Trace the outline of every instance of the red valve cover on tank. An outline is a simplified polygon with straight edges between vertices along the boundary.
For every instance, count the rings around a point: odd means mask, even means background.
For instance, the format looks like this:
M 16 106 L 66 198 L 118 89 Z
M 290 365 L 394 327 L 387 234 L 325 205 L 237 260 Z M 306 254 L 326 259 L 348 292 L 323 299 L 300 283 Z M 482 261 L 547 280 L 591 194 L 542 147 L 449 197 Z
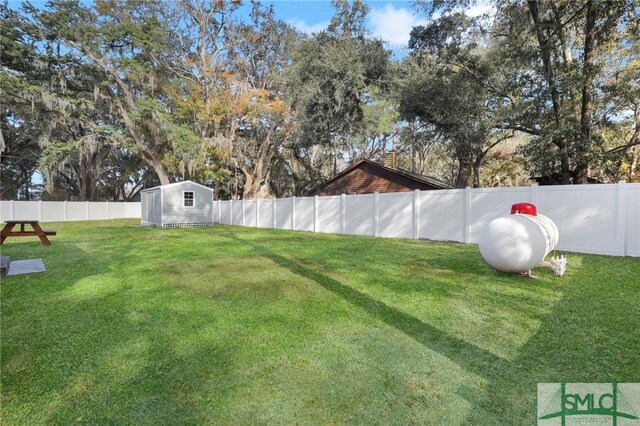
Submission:
M 525 214 L 535 216 L 537 216 L 537 209 L 535 205 L 530 203 L 517 203 L 512 205 L 511 210 L 511 214 Z

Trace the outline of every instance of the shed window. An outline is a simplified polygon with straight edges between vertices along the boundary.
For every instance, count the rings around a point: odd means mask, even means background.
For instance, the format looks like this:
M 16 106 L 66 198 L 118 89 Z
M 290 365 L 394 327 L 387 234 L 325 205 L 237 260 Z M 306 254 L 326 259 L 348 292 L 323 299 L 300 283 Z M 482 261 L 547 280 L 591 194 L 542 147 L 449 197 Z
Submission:
M 193 207 L 194 205 L 194 192 L 190 191 L 185 191 L 183 194 L 183 203 L 184 207 Z

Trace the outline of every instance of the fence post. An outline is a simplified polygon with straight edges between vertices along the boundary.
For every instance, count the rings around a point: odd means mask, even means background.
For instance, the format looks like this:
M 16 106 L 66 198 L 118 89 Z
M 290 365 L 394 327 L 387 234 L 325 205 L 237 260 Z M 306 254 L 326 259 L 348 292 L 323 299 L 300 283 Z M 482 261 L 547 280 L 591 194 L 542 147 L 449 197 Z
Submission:
M 38 200 L 39 220 L 41 223 L 43 220 L 43 205 L 41 199 L 39 202 Z
M 379 236 L 378 223 L 378 215 L 379 197 L 379 193 L 375 191 L 374 195 L 373 212 L 373 234 L 374 238 Z
M 87 201 L 86 204 L 86 220 L 90 220 L 90 208 L 89 201 Z
M 345 214 L 346 196 L 345 194 L 341 194 L 340 213 L 340 233 L 343 234 L 345 233 Z
M 11 220 L 16 220 L 15 213 L 15 205 L 14 200 L 11 200 L 10 203 L 11 216 Z
M 622 256 L 626 256 L 626 181 L 622 180 L 618 182 L 616 189 L 616 223 L 615 231 L 616 229 L 615 242 L 616 246 L 615 250 L 617 255 Z
M 221 201 L 222 200 L 218 199 L 218 215 L 217 219 L 218 223 L 221 223 Z
M 318 210 L 319 196 L 315 194 L 314 199 L 314 209 L 313 226 L 313 230 L 314 232 L 318 232 Z
M 212 224 L 218 223 L 216 222 L 216 218 L 219 222 L 219 200 L 215 199 L 213 199 L 212 212 Z
M 273 198 L 272 201 L 272 215 L 273 229 L 276 229 L 276 207 L 276 198 Z
M 109 207 L 109 201 L 106 201 L 106 210 L 107 214 L 106 212 L 107 220 L 111 219 L 110 218 Z
M 464 191 L 465 202 L 464 203 L 464 243 L 471 243 L 470 234 L 470 215 L 471 189 L 468 185 Z
M 535 205 L 537 205 L 538 199 L 538 189 L 539 183 L 535 182 L 530 185 L 530 202 Z
M 295 230 L 295 202 L 296 198 L 297 197 L 293 196 L 291 198 L 291 229 L 294 230 Z
M 229 201 L 229 225 L 233 225 L 233 207 L 232 205 L 233 201 L 231 198 Z
M 259 226 L 259 199 L 257 198 L 255 199 L 256 209 L 256 218 L 255 225 L 257 229 Z
M 244 197 L 241 201 L 241 208 L 242 212 L 241 217 L 241 225 L 244 226 L 245 226 L 245 200 Z
M 161 206 L 160 213 L 160 227 L 164 228 L 164 192 L 161 186 L 159 190 L 160 194 L 160 208 Z M 153 198 L 154 200 L 154 205 L 155 203 L 155 194 Z M 154 213 L 155 215 L 155 210 Z
M 413 239 L 419 239 L 419 228 L 420 198 L 420 189 L 415 189 L 414 191 L 412 211 L 413 213 Z
M 66 199 L 64 202 L 64 220 L 65 222 L 68 221 L 68 205 Z

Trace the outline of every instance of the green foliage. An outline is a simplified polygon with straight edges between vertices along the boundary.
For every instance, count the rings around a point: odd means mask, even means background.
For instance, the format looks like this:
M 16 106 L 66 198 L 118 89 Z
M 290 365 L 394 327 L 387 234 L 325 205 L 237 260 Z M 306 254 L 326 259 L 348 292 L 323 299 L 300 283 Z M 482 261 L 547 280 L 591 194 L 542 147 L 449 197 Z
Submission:
M 527 135 L 517 152 L 519 172 L 511 173 L 514 181 L 527 174 L 546 176 L 553 183 L 585 182 L 587 173 L 604 181 L 639 179 L 640 111 L 638 12 L 632 0 L 571 2 L 562 0 L 527 2 L 495 1 L 495 16 L 469 17 L 463 10 L 474 2 L 463 0 L 417 1 L 417 8 L 427 16 L 427 23 L 412 30 L 409 57 L 393 62 L 384 44 L 366 32 L 367 5 L 361 1 L 334 0 L 335 13 L 327 30 L 308 38 L 276 18 L 274 7 L 252 2 L 249 15 L 238 13 L 239 1 L 168 1 L 99 0 L 90 4 L 77 0 L 51 0 L 39 8 L 27 3 L 10 8 L 6 0 L 0 4 L 3 66 L 0 70 L 0 94 L 5 102 L 0 123 L 5 151 L 2 157 L 2 198 L 31 198 L 34 173 L 45 173 L 47 187 L 75 199 L 132 198 L 142 186 L 191 178 L 207 184 L 226 196 L 251 198 L 259 194 L 312 194 L 328 176 L 357 158 L 378 159 L 393 146 L 403 167 L 429 174 L 445 174 L 459 186 L 484 184 L 481 168 L 502 160 L 491 151 L 510 136 Z
M 373 86 L 383 78 L 389 53 L 385 50 L 380 42 L 364 37 L 364 16 L 366 10 L 361 2 L 355 2 L 351 6 L 347 1 L 334 3 L 337 10 L 328 31 L 319 33 L 312 38 L 300 44 L 295 54 L 290 76 L 290 84 L 293 89 L 291 95 L 294 108 L 299 111 L 302 129 L 302 137 L 310 142 L 318 138 L 320 143 L 331 143 L 335 135 L 347 133 L 359 126 L 363 119 L 364 94 L 369 85 Z
M 410 48 L 423 55 L 430 55 L 436 66 L 448 68 L 478 85 L 460 89 L 472 94 L 482 90 L 489 98 L 484 99 L 488 129 L 524 132 L 530 136 L 527 145 L 520 150 L 531 174 L 547 176 L 552 183 L 586 183 L 587 173 L 596 174 L 611 162 L 640 142 L 637 121 L 638 88 L 623 76 L 629 76 L 626 64 L 634 63 L 637 53 L 628 48 L 638 44 L 637 18 L 638 10 L 628 0 L 612 3 L 588 1 L 581 3 L 563 1 L 511 2 L 495 2 L 496 14 L 491 19 L 467 17 L 464 11 L 468 1 L 446 0 L 435 2 L 418 2 L 419 7 L 431 14 L 437 10 L 441 16 L 424 27 L 413 28 Z M 626 103 L 619 97 L 629 92 Z M 626 135 L 616 129 L 627 128 Z M 430 60 L 421 58 L 428 65 Z
M 158 2 L 133 2 L 104 0 L 97 2 L 93 7 L 70 1 L 52 1 L 46 10 L 37 14 L 39 20 L 47 30 L 47 37 L 57 40 L 96 68 L 100 83 L 94 91 L 94 96 L 108 100 L 110 112 L 116 112 L 130 138 L 134 141 L 141 156 L 157 173 L 161 181 L 168 184 L 168 177 L 161 164 L 163 153 L 170 146 L 160 126 L 171 120 L 168 115 L 162 120 L 157 116 L 167 111 L 162 102 L 162 85 L 158 84 L 166 74 L 156 59 L 166 51 L 171 35 L 166 22 L 161 19 L 162 5 Z
M 501 130 L 503 117 L 510 112 L 513 104 L 509 96 L 501 90 L 502 81 L 495 77 L 500 71 L 500 66 L 493 59 L 497 52 L 493 46 L 478 46 L 483 33 L 478 30 L 478 23 L 463 13 L 442 16 L 426 27 L 417 27 L 412 31 L 410 45 L 413 50 L 412 56 L 405 61 L 403 72 L 399 85 L 400 108 L 403 117 L 409 120 L 416 120 L 434 127 L 440 137 L 445 140 L 450 151 L 459 164 L 456 187 L 463 188 L 473 183 L 474 188 L 480 186 L 480 169 L 484 156 L 497 144 L 511 135 Z
M 64 163 L 75 150 L 76 146 L 74 144 L 62 143 L 51 143 L 44 149 L 40 158 L 39 167 L 45 170 L 51 170 L 64 165 Z
M 531 2 L 526 6 L 510 6 L 496 21 L 494 32 L 505 34 L 495 39 L 500 46 L 523 71 L 515 75 L 521 76 L 528 68 L 530 77 L 526 83 L 514 81 L 513 86 L 521 101 L 519 112 L 510 118 L 511 125 L 524 129 L 532 135 L 530 146 L 523 151 L 534 173 L 554 177 L 556 183 L 585 183 L 587 171 L 594 174 L 613 153 L 612 147 L 628 146 L 629 138 L 606 139 L 613 134 L 609 129 L 616 126 L 615 121 L 624 120 L 624 126 L 634 127 L 634 119 L 628 120 L 630 108 L 623 103 L 607 99 L 608 85 L 614 74 L 625 74 L 624 67 L 618 66 L 634 59 L 625 46 L 637 44 L 637 32 L 633 29 L 637 20 L 637 8 L 627 1 L 609 3 L 597 2 L 578 3 L 564 2 Z M 593 32 L 588 31 L 589 17 L 595 15 Z M 609 117 L 608 112 L 614 104 L 617 111 Z M 632 86 L 627 85 L 621 92 L 632 90 Z M 610 119 L 617 114 L 617 119 Z
M 363 110 L 364 120 L 366 124 L 364 129 L 369 133 L 374 135 L 377 134 L 390 133 L 397 124 L 399 117 L 397 106 L 391 101 L 383 97 L 379 91 L 372 87 L 370 92 L 368 101 L 363 106 Z
M 390 52 L 386 50 L 380 41 L 370 38 L 364 29 L 364 18 L 368 8 L 360 2 L 335 1 L 334 5 L 336 11 L 328 30 L 316 34 L 311 38 L 300 43 L 293 56 L 293 62 L 288 74 L 289 98 L 295 113 L 299 131 L 298 138 L 299 149 L 308 149 L 317 144 L 332 153 L 334 174 L 336 170 L 338 150 L 347 147 L 346 141 L 352 136 L 367 133 L 364 110 L 367 104 L 367 96 L 378 91 L 385 86 Z M 317 165 L 309 164 L 304 166 L 312 170 Z
M 18 11 L 11 9 L 6 1 L 1 1 L 0 6 L 0 44 L 2 52 L 2 67 L 0 67 L 0 99 L 2 99 L 2 109 L 0 117 L 0 174 L 2 199 L 29 199 L 34 195 L 30 183 L 32 177 L 36 170 L 40 149 L 37 142 L 37 136 L 41 126 L 36 121 L 35 96 L 39 91 L 33 77 L 37 71 L 32 60 L 35 52 Z

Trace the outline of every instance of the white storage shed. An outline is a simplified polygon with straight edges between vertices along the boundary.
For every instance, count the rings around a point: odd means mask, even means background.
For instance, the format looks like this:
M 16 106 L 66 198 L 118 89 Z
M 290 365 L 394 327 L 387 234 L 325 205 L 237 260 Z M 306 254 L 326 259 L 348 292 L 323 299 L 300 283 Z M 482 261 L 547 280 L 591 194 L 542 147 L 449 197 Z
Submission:
M 141 221 L 143 225 L 149 225 L 161 227 L 184 227 L 213 226 L 213 189 L 188 180 L 147 189 L 141 191 Z

